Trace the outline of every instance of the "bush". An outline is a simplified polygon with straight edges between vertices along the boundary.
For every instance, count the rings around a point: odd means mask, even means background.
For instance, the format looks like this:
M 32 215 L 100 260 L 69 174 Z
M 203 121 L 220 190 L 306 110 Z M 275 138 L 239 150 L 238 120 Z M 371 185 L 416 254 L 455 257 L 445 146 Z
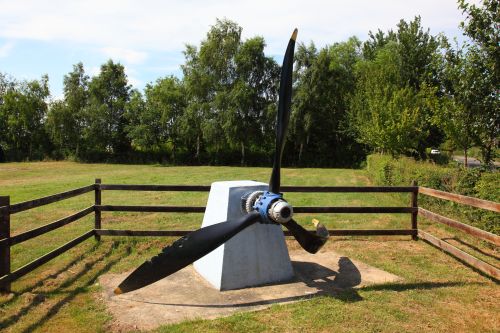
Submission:
M 417 161 L 406 157 L 395 159 L 386 155 L 373 154 L 367 157 L 367 170 L 370 177 L 377 185 L 398 186 L 408 186 L 415 180 L 422 186 L 497 202 L 500 201 L 500 173 L 476 169 L 465 169 L 461 167 L 448 167 L 436 165 L 428 162 Z M 491 232 L 498 234 L 500 230 L 497 213 L 464 205 L 424 196 L 419 196 L 419 203 L 441 214 L 450 213 L 462 221 Z

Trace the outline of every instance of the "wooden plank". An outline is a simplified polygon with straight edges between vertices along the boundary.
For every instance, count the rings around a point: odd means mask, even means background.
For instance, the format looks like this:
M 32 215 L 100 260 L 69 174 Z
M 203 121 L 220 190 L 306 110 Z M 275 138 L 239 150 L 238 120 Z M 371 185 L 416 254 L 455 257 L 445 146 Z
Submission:
M 323 193 L 328 192 L 334 193 L 357 192 L 381 192 L 385 193 L 390 192 L 417 192 L 419 187 L 411 186 L 369 186 L 365 187 L 359 186 L 351 187 L 343 186 L 282 186 L 281 189 L 284 192 L 300 192 L 304 193 L 311 192 Z M 210 191 L 210 186 L 186 185 L 141 185 L 107 184 L 101 184 L 101 190 L 118 190 L 141 191 L 191 191 L 206 192 Z
M 279 191 L 286 192 L 317 193 L 350 193 L 348 192 L 357 193 L 374 193 L 378 192 L 385 193 L 417 192 L 419 187 L 413 186 L 281 186 Z
M 418 236 L 426 241 L 431 244 L 439 248 L 445 252 L 455 257 L 476 269 L 497 280 L 500 280 L 500 270 L 497 268 L 467 253 L 442 240 L 441 240 L 430 234 L 421 230 L 418 231 Z
M 476 198 L 442 191 L 424 187 L 419 187 L 419 193 L 438 198 L 452 201 L 463 204 L 485 209 L 496 212 L 500 212 L 500 203 L 495 202 Z
M 11 236 L 10 241 L 10 246 L 12 246 L 28 240 L 48 232 L 57 229 L 61 227 L 77 220 L 93 212 L 95 207 L 91 206 L 72 215 L 65 217 L 54 222 L 48 224 L 25 232 L 14 236 Z
M 293 207 L 294 213 L 411 213 L 418 210 L 416 208 L 410 207 Z
M 87 186 L 68 191 L 48 196 L 33 200 L 23 202 L 11 205 L 11 214 L 16 213 L 30 209 L 45 205 L 80 195 L 94 190 L 94 185 Z
M 128 230 L 106 229 L 101 229 L 99 230 L 95 230 L 95 234 L 106 236 L 178 236 L 178 237 L 186 235 L 195 230 Z
M 405 235 L 409 235 L 413 236 L 417 234 L 417 229 L 407 229 L 336 229 L 334 230 L 329 230 L 329 234 L 332 236 L 388 236 Z M 316 231 L 310 230 L 311 233 Z
M 184 236 L 195 230 L 127 230 L 105 229 L 101 229 L 94 231 L 100 235 L 113 236 Z M 371 230 L 369 229 L 338 229 L 329 231 L 330 236 L 379 236 L 402 235 L 415 235 L 418 230 L 404 229 Z M 293 236 L 290 232 L 285 230 L 284 233 L 285 236 Z M 316 230 L 308 230 L 314 233 Z
M 411 197 L 410 206 L 417 209 L 417 211 L 412 212 L 411 215 L 411 228 L 416 230 L 417 228 L 418 230 L 418 189 L 417 192 L 413 192 L 411 193 Z M 412 186 L 417 187 L 418 184 L 416 180 L 412 180 Z M 416 240 L 418 239 L 418 235 L 413 235 L 411 239 Z
M 94 229 L 101 229 L 101 211 L 96 209 L 95 208 L 97 206 L 101 205 L 101 179 L 97 178 L 95 180 L 95 195 L 94 213 L 95 217 L 94 218 Z M 95 233 L 95 237 L 96 241 L 100 241 L 100 235 L 96 234 Z
M 103 184 L 100 186 L 101 190 L 116 190 L 139 191 L 187 191 L 206 192 L 210 191 L 210 186 L 186 185 L 136 185 L 114 184 Z
M 451 227 L 461 230 L 466 233 L 482 239 L 496 245 L 496 246 L 500 246 L 500 237 L 492 233 L 483 230 L 460 222 L 440 215 L 422 208 L 420 207 L 418 211 L 418 214 L 430 220 L 445 224 Z
M 9 196 L 0 196 L 0 206 L 6 207 L 6 209 L 0 213 L 0 239 L 4 240 L 6 241 L 0 242 L 0 276 L 6 275 L 10 273 L 11 263 L 11 258 L 10 247 L 9 243 L 10 237 L 10 214 L 9 210 L 10 198 Z M 0 293 L 9 293 L 11 290 L 11 286 L 9 282 L 3 283 L 0 282 Z
M 205 207 L 200 207 L 178 206 L 141 206 L 119 205 L 100 205 L 95 207 L 97 211 L 115 211 L 138 212 L 166 212 L 189 213 L 205 213 Z
M 416 212 L 418 208 L 406 207 L 293 207 L 294 213 L 409 213 Z M 173 206 L 139 206 L 117 205 L 100 205 L 95 208 L 100 211 L 118 211 L 141 212 L 180 212 L 203 213 L 206 207 Z
M 70 241 L 58 248 L 42 256 L 23 266 L 11 273 L 0 277 L 0 285 L 6 282 L 10 282 L 14 281 L 27 274 L 35 269 L 51 260 L 70 249 L 94 235 L 94 230 L 90 230 L 82 235 Z

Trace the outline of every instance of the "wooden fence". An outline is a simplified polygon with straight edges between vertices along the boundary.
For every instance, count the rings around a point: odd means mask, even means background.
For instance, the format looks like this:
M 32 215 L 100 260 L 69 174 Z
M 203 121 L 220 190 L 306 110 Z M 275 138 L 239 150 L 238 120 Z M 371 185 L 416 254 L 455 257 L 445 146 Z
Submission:
M 37 199 L 11 205 L 9 196 L 0 196 L 0 291 L 10 291 L 10 284 L 33 270 L 93 236 L 98 240 L 103 236 L 182 236 L 193 230 L 129 230 L 101 229 L 101 212 L 112 211 L 184 213 L 203 213 L 206 207 L 180 206 L 141 206 L 119 205 L 103 205 L 101 201 L 101 191 L 155 191 L 206 192 L 210 191 L 210 186 L 166 185 L 136 185 L 102 184 L 100 179 L 96 179 L 94 184 Z M 410 186 L 377 187 L 301 186 L 282 186 L 282 192 L 321 193 L 410 193 L 411 197 L 409 206 L 403 207 L 342 207 L 334 206 L 294 207 L 294 213 L 400 213 L 411 214 L 411 227 L 407 229 L 344 229 L 328 230 L 331 236 L 349 236 L 410 235 L 415 241 L 419 237 L 451 254 L 475 268 L 499 280 L 500 273 L 497 268 L 482 261 L 429 234 L 418 229 L 417 219 L 418 215 L 437 222 L 443 223 L 495 244 L 500 245 L 500 237 L 490 233 L 447 218 L 418 207 L 418 197 L 419 193 L 495 211 L 500 213 L 500 204 L 488 201 L 420 187 L 415 183 Z M 74 239 L 25 265 L 11 272 L 11 260 L 10 247 L 51 231 L 78 220 L 94 212 L 94 227 Z M 17 213 L 80 195 L 90 192 L 95 192 L 95 201 L 93 205 L 74 214 L 37 228 L 15 235 L 10 234 L 10 216 Z M 290 236 L 289 231 L 284 231 L 286 236 Z

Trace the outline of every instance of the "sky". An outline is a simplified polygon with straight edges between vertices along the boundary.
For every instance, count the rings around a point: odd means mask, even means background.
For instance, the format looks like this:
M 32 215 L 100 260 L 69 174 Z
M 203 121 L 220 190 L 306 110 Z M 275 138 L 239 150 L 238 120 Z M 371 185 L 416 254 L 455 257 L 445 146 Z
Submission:
M 54 0 L 0 0 L 0 72 L 8 74 L 17 79 L 37 79 L 48 73 L 51 93 L 54 99 L 62 97 L 63 76 L 72 70 L 74 64 L 82 62 L 87 73 L 92 76 L 97 75 L 102 64 L 111 59 L 124 65 L 130 84 L 141 91 L 146 84 L 168 75 L 183 76 L 180 66 L 184 61 L 183 51 L 186 44 L 198 45 L 218 18 L 226 18 L 236 22 L 243 28 L 242 39 L 258 36 L 263 36 L 267 44 L 265 53 L 280 62 L 291 33 L 295 27 L 299 30 L 297 41 L 308 43 L 312 40 L 319 47 L 347 40 L 352 35 L 366 41 L 369 31 L 395 29 L 400 19 L 411 20 L 419 14 L 422 19 L 422 26 L 430 29 L 431 34 L 443 33 L 448 37 L 464 40 L 458 25 L 464 18 L 455 0 L 339 0 L 321 1 L 317 0 L 295 1 L 254 0 L 250 1 L 172 0 L 89 0 L 85 1 L 73 0 L 60 1 Z

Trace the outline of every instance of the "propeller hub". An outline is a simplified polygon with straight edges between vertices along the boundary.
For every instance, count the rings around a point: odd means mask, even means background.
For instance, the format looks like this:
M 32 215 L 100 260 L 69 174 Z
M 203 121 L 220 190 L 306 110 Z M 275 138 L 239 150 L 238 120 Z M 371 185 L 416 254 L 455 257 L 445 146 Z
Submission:
M 271 192 L 267 191 L 260 194 L 252 208 L 258 211 L 261 216 L 261 223 L 267 224 L 276 223 L 280 223 L 280 224 L 288 222 L 292 218 L 293 212 L 293 208 L 288 202 L 284 200 L 282 194 L 278 194 Z
M 280 199 L 280 200 L 275 201 L 271 206 L 268 212 L 269 215 L 272 220 L 281 224 L 286 223 L 291 220 L 291 219 L 293 215 L 293 209 L 291 205 L 287 202 L 284 200 Z

